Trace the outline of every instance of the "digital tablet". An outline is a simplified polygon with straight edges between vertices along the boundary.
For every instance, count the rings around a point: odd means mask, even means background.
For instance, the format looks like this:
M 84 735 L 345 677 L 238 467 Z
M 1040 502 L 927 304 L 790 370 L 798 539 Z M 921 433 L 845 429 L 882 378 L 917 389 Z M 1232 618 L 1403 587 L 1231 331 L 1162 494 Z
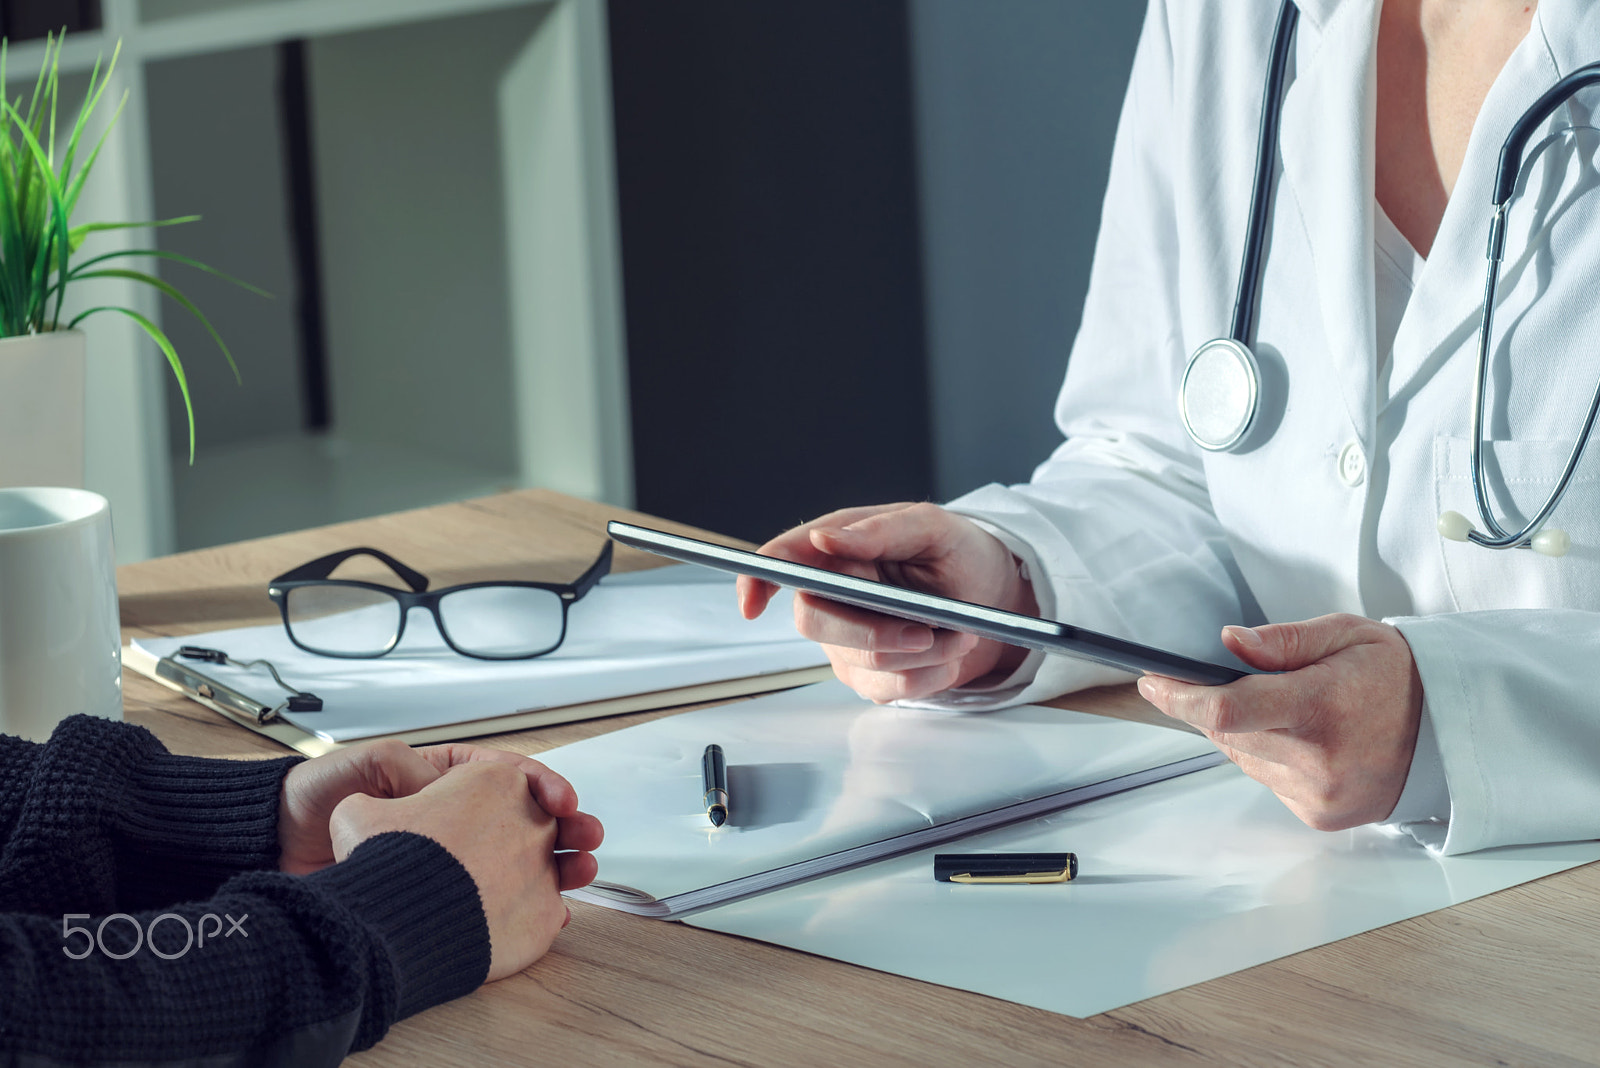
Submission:
M 1220 685 L 1248 675 L 1246 670 L 1194 659 L 1075 626 L 894 586 L 618 521 L 610 521 L 606 530 L 615 541 L 666 557 L 760 579 L 839 602 L 918 622 L 933 627 L 968 632 L 1009 644 L 1069 656 L 1136 673 L 1154 673 L 1197 684 Z

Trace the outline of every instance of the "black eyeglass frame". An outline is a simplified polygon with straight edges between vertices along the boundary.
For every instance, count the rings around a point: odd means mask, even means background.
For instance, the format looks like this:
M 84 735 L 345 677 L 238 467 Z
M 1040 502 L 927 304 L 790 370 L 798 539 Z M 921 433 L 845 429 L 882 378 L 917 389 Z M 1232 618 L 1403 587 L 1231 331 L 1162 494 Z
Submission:
M 346 659 L 375 659 L 390 654 L 402 640 L 411 609 L 418 607 L 428 609 L 444 642 L 457 654 L 476 659 L 502 661 L 531 659 L 554 652 L 565 640 L 569 607 L 587 594 L 611 569 L 614 543 L 608 540 L 594 562 L 573 583 L 561 584 L 526 581 L 487 581 L 459 584 L 429 592 L 427 577 L 374 547 L 356 547 L 327 555 L 291 570 L 271 580 L 266 594 L 279 608 L 288 637 L 295 646 L 314 655 Z M 438 607 L 441 599 L 454 592 L 489 587 L 533 588 L 557 594 L 562 610 L 561 630 L 553 645 L 535 652 L 510 655 L 494 655 L 468 651 L 458 646 L 449 634 Z M 383 650 L 370 653 L 343 653 L 314 648 L 298 640 L 289 619 L 288 595 L 295 589 L 318 586 L 335 586 L 373 591 L 392 597 L 400 605 L 400 618 L 393 638 Z M 382 562 L 410 587 L 409 591 L 376 583 L 327 577 L 343 562 L 364 554 Z

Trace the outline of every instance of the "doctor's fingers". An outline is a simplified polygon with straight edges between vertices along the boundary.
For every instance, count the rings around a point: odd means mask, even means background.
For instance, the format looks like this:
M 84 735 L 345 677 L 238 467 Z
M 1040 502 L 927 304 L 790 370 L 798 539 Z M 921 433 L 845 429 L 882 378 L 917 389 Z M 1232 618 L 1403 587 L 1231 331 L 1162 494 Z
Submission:
M 1383 820 L 1393 809 L 1402 785 L 1385 781 L 1378 770 L 1364 764 L 1358 753 L 1321 746 L 1287 732 L 1266 731 L 1248 735 L 1217 735 L 1205 732 L 1217 747 L 1247 775 L 1271 789 L 1293 814 L 1314 830 L 1335 831 Z
M 962 676 L 963 666 L 959 659 L 929 666 L 894 672 L 876 671 L 860 667 L 838 657 L 837 647 L 825 647 L 837 677 L 863 698 L 882 704 L 900 700 L 916 700 L 946 691 L 959 684 Z
M 928 501 L 909 505 L 896 505 L 857 519 L 847 525 L 811 524 L 810 539 L 813 546 L 829 554 L 865 561 L 918 562 L 929 566 L 954 554 L 975 554 L 987 542 L 994 554 L 1009 558 L 1009 550 L 970 520 Z
M 819 528 L 835 529 L 876 514 L 908 508 L 910 503 L 859 507 L 836 511 L 791 529 L 768 541 L 757 550 L 759 554 L 872 579 L 880 577 L 875 565 L 855 561 L 847 554 L 835 555 L 818 548 L 812 541 L 812 531 Z M 761 614 L 777 591 L 777 585 L 747 576 L 740 576 L 736 585 L 738 603 L 744 618 L 753 619 Z
M 883 653 L 922 653 L 938 648 L 942 640 L 948 643 L 957 632 L 936 630 L 925 625 L 831 601 L 805 593 L 798 593 L 794 601 L 795 628 L 802 636 L 825 645 Z
M 1218 736 L 1210 732 L 1205 732 L 1221 752 L 1245 774 L 1270 789 L 1296 816 L 1309 825 L 1316 827 L 1317 813 L 1301 799 L 1307 784 L 1306 778 L 1286 764 L 1245 751 L 1230 743 L 1236 739 L 1232 736 Z M 1329 826 L 1319 829 L 1334 829 Z
M 872 517 L 915 507 L 912 503 L 896 503 L 838 510 L 788 530 L 768 541 L 757 550 L 760 554 L 841 571 L 840 561 L 860 559 L 847 545 L 837 547 L 840 551 L 834 552 L 817 546 L 814 534 L 818 531 L 840 531 L 853 524 Z M 851 572 L 867 574 L 876 573 L 870 570 L 866 572 Z
M 736 597 L 740 612 L 747 619 L 754 619 L 761 615 L 778 591 L 777 585 L 747 576 L 740 576 L 736 581 Z M 880 576 L 877 566 L 827 556 L 821 553 L 796 554 L 781 554 L 781 558 L 871 580 L 877 580 Z
M 836 665 L 847 665 L 852 668 L 870 672 L 904 672 L 959 661 L 977 648 L 980 642 L 978 637 L 951 631 L 937 630 L 932 632 L 934 639 L 933 646 L 919 652 L 907 652 L 861 649 L 835 643 L 826 643 L 830 660 Z
M 1193 685 L 1161 676 L 1147 675 L 1137 681 L 1139 693 L 1166 714 L 1208 732 L 1235 734 L 1302 727 L 1318 714 L 1321 701 L 1317 687 L 1309 686 L 1301 671 L 1279 675 L 1253 675 L 1222 686 Z

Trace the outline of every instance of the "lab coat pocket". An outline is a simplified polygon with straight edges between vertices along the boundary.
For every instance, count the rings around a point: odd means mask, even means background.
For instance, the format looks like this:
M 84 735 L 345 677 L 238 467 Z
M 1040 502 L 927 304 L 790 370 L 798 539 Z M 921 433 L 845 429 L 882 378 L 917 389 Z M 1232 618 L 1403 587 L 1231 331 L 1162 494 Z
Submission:
M 1585 453 L 1566 492 L 1545 526 L 1567 531 L 1572 545 L 1565 557 L 1550 557 L 1523 548 L 1500 550 L 1438 538 L 1445 575 L 1457 608 L 1464 611 L 1527 608 L 1600 609 L 1600 456 L 1592 448 Z M 1489 499 L 1500 524 L 1506 530 L 1518 529 L 1543 506 L 1560 478 L 1573 444 L 1569 441 L 1506 441 L 1486 443 L 1483 452 Z M 1452 510 L 1468 518 L 1476 529 L 1484 529 L 1474 497 L 1468 439 L 1442 437 L 1435 439 L 1435 517 Z

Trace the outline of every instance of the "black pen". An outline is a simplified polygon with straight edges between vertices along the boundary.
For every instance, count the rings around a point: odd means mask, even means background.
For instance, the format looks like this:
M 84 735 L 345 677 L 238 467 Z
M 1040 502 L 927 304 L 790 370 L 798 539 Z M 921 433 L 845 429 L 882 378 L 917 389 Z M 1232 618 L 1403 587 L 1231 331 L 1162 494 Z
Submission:
M 704 792 L 703 799 L 707 814 L 713 826 L 720 827 L 728 820 L 729 802 L 725 757 L 721 748 L 718 744 L 709 744 L 703 753 L 702 766 Z

